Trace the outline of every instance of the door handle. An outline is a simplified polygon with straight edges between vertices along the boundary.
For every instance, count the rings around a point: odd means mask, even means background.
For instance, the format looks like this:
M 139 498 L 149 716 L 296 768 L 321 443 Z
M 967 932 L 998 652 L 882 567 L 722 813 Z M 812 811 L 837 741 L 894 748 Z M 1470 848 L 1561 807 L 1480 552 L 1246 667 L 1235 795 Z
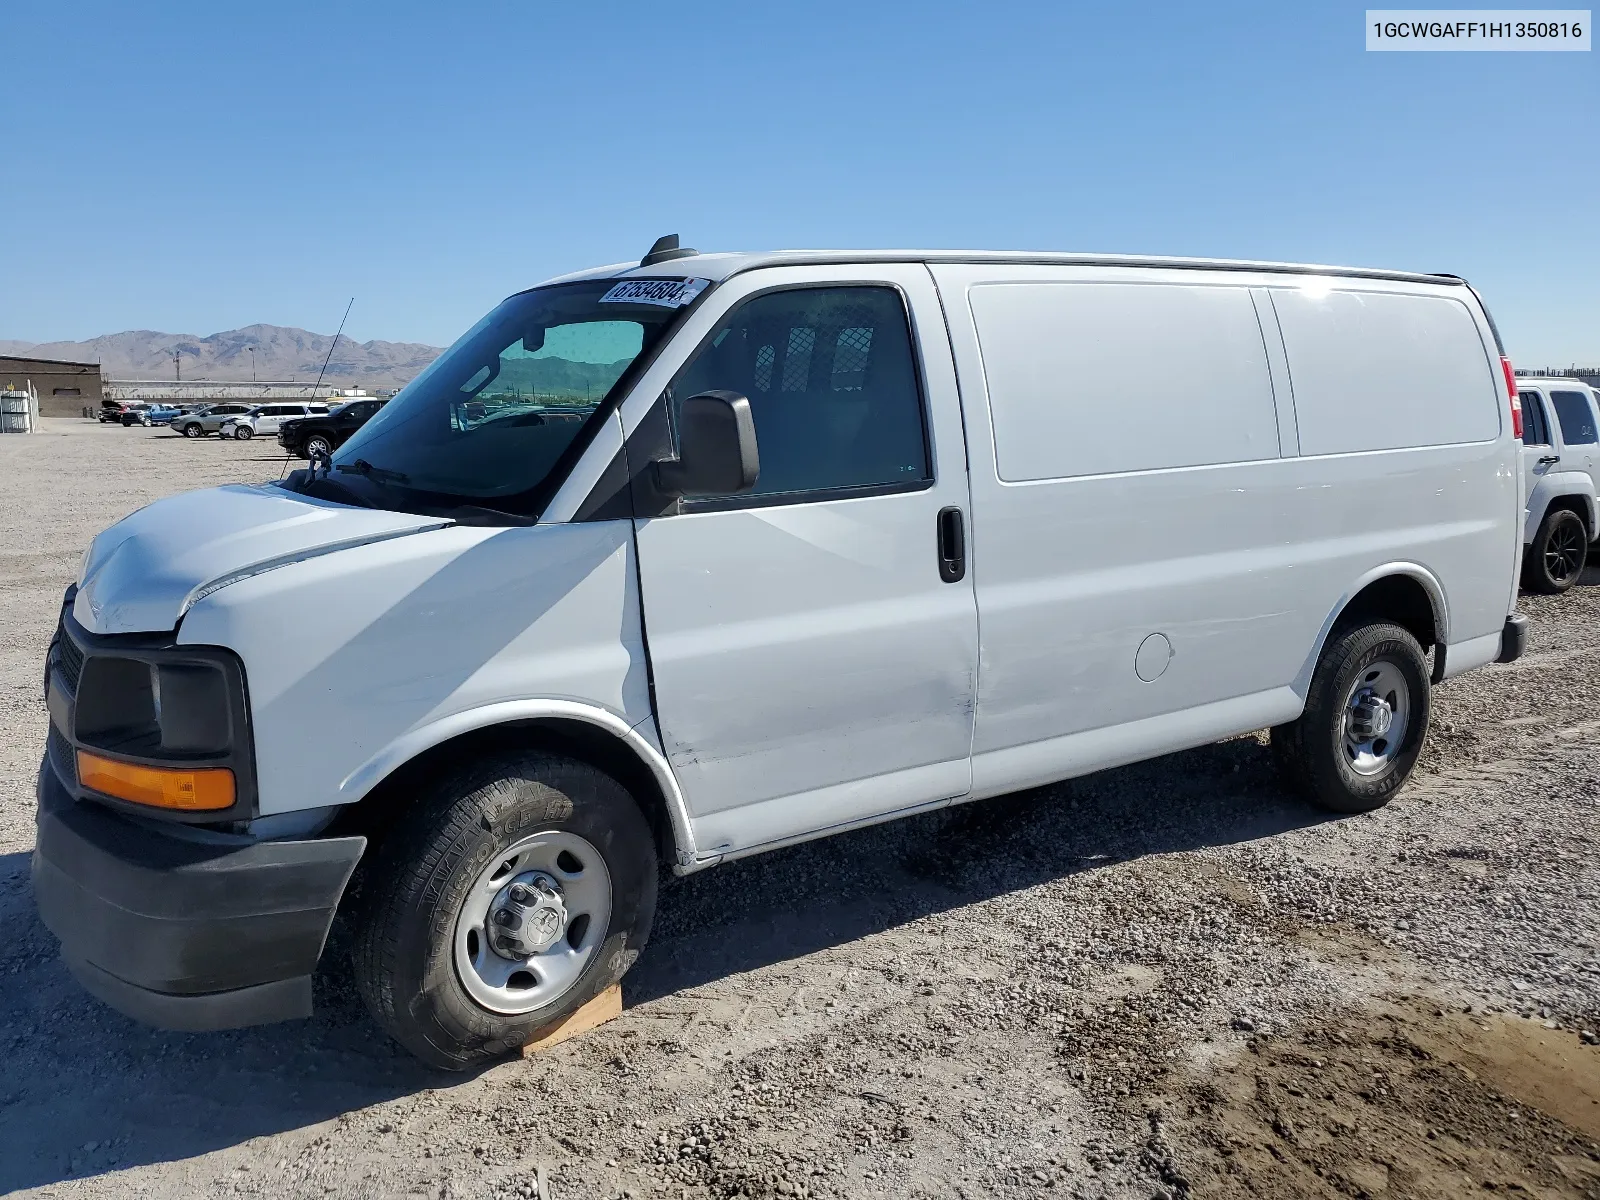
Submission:
M 1547 455 L 1540 457 L 1537 461 L 1537 465 L 1551 465 L 1561 462 L 1560 455 Z
M 946 507 L 937 514 L 937 537 L 940 578 L 947 583 L 958 582 L 964 578 L 966 565 L 965 552 L 964 519 L 960 507 Z

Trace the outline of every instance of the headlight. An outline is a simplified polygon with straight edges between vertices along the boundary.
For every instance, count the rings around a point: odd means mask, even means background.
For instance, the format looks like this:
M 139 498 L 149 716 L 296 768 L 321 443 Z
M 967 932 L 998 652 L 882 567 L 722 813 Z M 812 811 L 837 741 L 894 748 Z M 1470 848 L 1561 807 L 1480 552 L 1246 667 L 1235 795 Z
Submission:
M 152 758 L 225 755 L 232 742 L 229 688 L 221 667 L 205 663 L 161 662 L 97 654 L 87 659 L 78 688 L 76 728 L 79 741 L 112 752 L 121 751 Z
M 257 797 L 244 664 L 232 651 L 220 646 L 187 646 L 147 637 L 89 635 L 65 612 L 59 634 L 60 650 L 52 653 L 47 698 L 52 718 L 51 759 L 60 779 L 84 798 L 163 811 L 168 819 L 203 822 L 247 818 L 253 814 Z

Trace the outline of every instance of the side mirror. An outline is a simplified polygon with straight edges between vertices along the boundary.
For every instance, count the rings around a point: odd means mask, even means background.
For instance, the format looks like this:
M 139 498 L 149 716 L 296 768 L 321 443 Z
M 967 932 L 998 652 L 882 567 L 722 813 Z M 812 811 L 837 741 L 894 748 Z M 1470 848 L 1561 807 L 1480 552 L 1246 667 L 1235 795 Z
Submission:
M 658 488 L 667 494 L 689 498 L 744 493 L 755 487 L 759 473 L 759 456 L 749 398 L 730 391 L 715 390 L 696 394 L 683 401 L 679 425 L 679 458 L 656 462 L 654 466 Z

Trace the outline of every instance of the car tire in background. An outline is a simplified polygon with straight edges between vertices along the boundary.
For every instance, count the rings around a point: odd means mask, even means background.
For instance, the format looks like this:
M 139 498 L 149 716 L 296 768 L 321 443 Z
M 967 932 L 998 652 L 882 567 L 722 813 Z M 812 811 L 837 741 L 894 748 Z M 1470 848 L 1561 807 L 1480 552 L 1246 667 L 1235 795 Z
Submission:
M 198 438 L 203 437 L 205 432 L 203 426 L 197 422 L 189 422 L 182 427 L 182 435 L 186 438 Z
M 254 436 L 254 432 L 250 427 L 241 425 L 235 427 L 233 437 L 238 440 L 249 440 Z
M 1546 514 L 1524 556 L 1523 583 L 1528 590 L 1551 595 L 1563 593 L 1571 588 L 1581 576 L 1587 561 L 1588 535 L 1583 519 L 1570 509 L 1555 509 Z
M 1417 640 L 1406 629 L 1391 623 L 1375 623 L 1334 630 L 1318 661 L 1299 720 L 1273 728 L 1271 740 L 1288 782 L 1315 805 L 1340 813 L 1362 813 L 1384 806 L 1410 777 L 1425 741 L 1431 706 L 1430 679 L 1426 658 Z
M 307 458 L 326 457 L 330 456 L 333 448 L 331 441 L 327 436 L 320 434 L 314 434 L 306 440 L 303 451 L 301 456 Z
M 460 1071 L 510 1053 L 617 982 L 644 948 L 655 914 L 659 867 L 652 830 L 634 797 L 616 779 L 587 763 L 554 754 L 511 750 L 462 767 L 419 796 L 380 844 L 360 886 L 352 947 L 354 979 L 365 1004 L 385 1030 L 412 1053 L 435 1067 Z

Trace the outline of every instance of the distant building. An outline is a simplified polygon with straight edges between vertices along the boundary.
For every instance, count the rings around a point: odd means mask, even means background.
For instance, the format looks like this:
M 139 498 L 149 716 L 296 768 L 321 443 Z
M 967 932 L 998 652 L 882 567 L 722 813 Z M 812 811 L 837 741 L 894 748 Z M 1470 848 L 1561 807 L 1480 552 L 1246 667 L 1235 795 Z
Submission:
M 328 382 L 318 386 L 311 382 L 279 381 L 242 382 L 204 380 L 145 380 L 109 379 L 105 382 L 105 398 L 128 402 L 186 405 L 228 401 L 257 403 L 326 400 L 336 392 L 336 385 Z
M 128 402 L 186 405 L 229 401 L 263 403 L 319 400 L 336 403 L 345 398 L 366 393 L 329 382 L 317 385 L 313 382 L 283 381 L 242 382 L 206 380 L 143 380 L 107 379 L 104 384 L 105 398 Z M 394 389 L 377 389 L 380 397 L 391 394 Z
M 104 396 L 101 367 L 97 364 L 0 355 L 0 390 L 26 390 L 30 383 L 38 396 L 40 415 L 46 417 L 80 417 L 85 407 L 97 411 Z
M 1518 369 L 1515 375 L 1538 378 L 1573 378 L 1585 383 L 1594 388 L 1600 389 L 1600 366 L 1587 367 L 1572 366 L 1563 368 Z

